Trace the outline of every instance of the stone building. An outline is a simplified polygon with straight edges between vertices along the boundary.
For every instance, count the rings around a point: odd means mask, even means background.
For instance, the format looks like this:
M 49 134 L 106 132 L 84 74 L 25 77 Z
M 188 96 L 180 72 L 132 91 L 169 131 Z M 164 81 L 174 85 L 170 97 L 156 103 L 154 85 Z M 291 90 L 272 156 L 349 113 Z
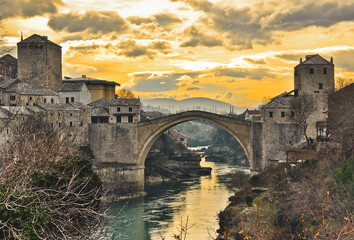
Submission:
M 46 36 L 42 36 L 35 34 L 17 43 L 18 59 L 18 77 L 22 82 L 27 83 L 36 88 L 49 88 L 53 90 L 58 91 L 61 86 L 62 82 L 62 65 L 61 46 L 60 46 L 49 40 Z
M 84 82 L 64 82 L 59 90 L 60 102 L 63 103 L 70 103 L 79 102 L 84 104 L 88 104 L 91 103 L 91 93 L 90 91 Z
M 7 85 L 5 89 L 0 92 L 0 97 L 1 101 L 4 105 L 11 106 L 31 106 L 42 103 L 59 103 L 59 97 L 58 93 L 50 89 L 40 88 L 35 88 L 26 83 L 24 83 L 18 80 L 14 80 L 11 84 Z
M 9 79 L 17 78 L 17 59 L 12 56 L 13 55 L 7 54 L 0 58 L 0 75 L 1 75 L 6 78 Z
M 113 99 L 103 98 L 88 105 L 92 107 L 92 111 L 94 114 L 92 117 L 92 123 L 136 123 L 140 121 L 141 104 L 140 99 Z
M 120 84 L 115 82 L 98 79 L 96 79 L 90 78 L 85 75 L 81 75 L 83 76 L 79 78 L 70 78 L 66 77 L 63 81 L 64 84 L 69 83 L 84 83 L 87 87 L 89 90 L 91 94 L 91 102 L 94 102 L 100 99 L 105 98 L 112 99 L 116 99 L 117 97 L 115 93 L 116 89 L 116 86 L 120 86 Z

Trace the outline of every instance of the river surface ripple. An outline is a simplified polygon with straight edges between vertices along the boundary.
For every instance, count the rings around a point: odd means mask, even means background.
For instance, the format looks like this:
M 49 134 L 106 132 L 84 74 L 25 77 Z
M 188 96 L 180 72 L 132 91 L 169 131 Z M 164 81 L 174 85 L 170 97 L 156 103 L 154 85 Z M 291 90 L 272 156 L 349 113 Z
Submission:
M 169 182 L 146 186 L 147 197 L 136 199 L 130 201 L 124 215 L 124 219 L 132 219 L 131 223 L 126 227 L 122 229 L 116 230 L 114 239 L 125 240 L 162 240 L 160 239 L 172 240 L 174 233 L 178 234 L 181 227 L 181 220 L 184 225 L 188 216 L 188 227 L 190 227 L 187 233 L 187 240 L 204 240 L 216 238 L 216 229 L 218 229 L 218 219 L 217 214 L 226 207 L 228 203 L 228 199 L 232 194 L 227 188 L 225 184 L 230 175 L 237 170 L 250 171 L 245 168 L 240 168 L 229 164 L 206 162 L 204 158 L 201 162 L 201 166 L 213 168 L 211 176 L 203 176 L 189 180 Z M 119 202 L 113 206 L 118 211 L 123 203 Z

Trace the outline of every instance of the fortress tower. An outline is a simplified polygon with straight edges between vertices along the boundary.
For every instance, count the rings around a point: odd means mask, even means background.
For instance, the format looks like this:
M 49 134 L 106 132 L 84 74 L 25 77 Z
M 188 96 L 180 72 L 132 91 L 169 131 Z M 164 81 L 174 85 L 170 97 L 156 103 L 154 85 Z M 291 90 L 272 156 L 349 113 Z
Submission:
M 307 132 L 310 137 L 315 138 L 316 136 L 316 128 L 317 124 L 321 122 L 325 122 L 327 117 L 326 113 L 328 109 L 328 98 L 330 94 L 334 92 L 335 88 L 334 73 L 334 69 L 333 58 L 328 61 L 319 55 L 317 54 L 315 55 L 306 55 L 306 60 L 303 62 L 301 58 L 299 63 L 294 69 L 294 82 L 295 96 L 297 96 L 301 99 L 305 98 L 312 103 L 314 109 L 313 113 L 309 117 L 309 127 Z
M 49 88 L 53 90 L 58 91 L 61 86 L 62 82 L 62 71 L 61 46 L 49 41 L 47 37 L 35 34 L 23 40 L 22 40 L 17 44 L 18 50 L 18 77 L 21 81 L 29 84 L 34 87 L 41 88 Z

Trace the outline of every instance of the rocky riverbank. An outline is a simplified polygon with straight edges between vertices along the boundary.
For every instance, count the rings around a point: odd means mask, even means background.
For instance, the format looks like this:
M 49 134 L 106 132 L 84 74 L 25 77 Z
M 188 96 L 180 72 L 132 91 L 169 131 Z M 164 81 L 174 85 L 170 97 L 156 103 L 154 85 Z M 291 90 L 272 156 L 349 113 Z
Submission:
M 165 181 L 177 180 L 184 179 L 206 175 L 210 175 L 211 171 L 211 168 L 204 168 L 200 166 L 201 159 L 200 155 L 190 150 L 183 144 L 176 139 L 167 134 L 163 134 L 156 142 L 153 146 L 148 155 L 145 164 L 145 183 L 155 183 Z

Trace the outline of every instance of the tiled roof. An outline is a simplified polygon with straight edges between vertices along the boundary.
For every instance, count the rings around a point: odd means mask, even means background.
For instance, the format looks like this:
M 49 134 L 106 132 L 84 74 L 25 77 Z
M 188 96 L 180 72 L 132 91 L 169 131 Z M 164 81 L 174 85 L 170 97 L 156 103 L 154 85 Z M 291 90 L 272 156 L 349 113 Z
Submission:
M 38 104 L 36 105 L 47 111 L 54 111 L 69 110 L 73 111 L 74 110 L 78 110 L 78 109 L 69 104 L 59 103 L 56 103 L 52 104 Z
M 34 34 L 29 37 L 25 39 L 18 43 L 19 45 L 25 43 L 41 43 L 50 44 L 56 46 L 61 47 L 61 46 L 49 40 L 47 36 L 41 36 L 37 34 Z
M 133 99 L 120 99 L 122 98 L 114 99 L 103 98 L 89 104 L 92 107 L 98 107 L 117 106 L 136 106 L 141 105 L 140 99 L 135 98 Z
M 6 109 L 2 107 L 0 107 L 0 119 L 2 119 L 9 118 L 11 115 L 11 113 Z
M 306 55 L 306 60 L 298 65 L 298 66 L 301 65 L 332 65 L 334 64 L 330 62 L 325 59 L 319 55 L 317 54 L 313 55 Z
M 6 79 L 5 77 L 1 76 L 0 77 L 0 88 L 3 88 L 4 89 L 8 87 L 8 86 L 16 81 L 20 81 L 17 79 Z
M 33 112 L 25 106 L 2 106 L 3 109 L 5 109 L 12 114 L 18 115 L 16 114 L 23 115 L 33 115 Z
M 289 93 L 285 94 L 283 93 L 279 95 L 273 98 L 272 98 L 270 102 L 261 107 L 261 109 L 287 109 L 292 108 L 293 103 L 295 99 L 296 98 L 292 95 L 289 95 Z
M 96 107 L 92 108 L 91 112 L 91 116 L 98 117 L 104 117 L 109 116 L 108 110 L 106 108 L 102 107 Z
M 9 62 L 17 62 L 17 59 L 11 55 L 9 54 L 8 54 L 4 55 L 4 56 L 0 58 L 0 61 Z
M 59 90 L 59 92 L 70 92 L 81 91 L 82 87 L 86 84 L 83 82 L 64 82 Z
M 79 109 L 87 109 L 92 108 L 88 105 L 84 104 L 80 102 L 73 102 L 68 104 L 72 105 L 74 108 Z
M 19 81 L 16 81 L 11 84 L 6 88 L 6 92 L 15 92 L 22 95 L 31 95 L 50 96 L 58 96 L 58 93 L 50 89 L 44 89 L 46 88 L 41 89 L 39 88 L 35 88 L 26 83 L 23 83 Z
M 88 85 L 93 84 L 109 85 L 114 86 L 120 86 L 120 84 L 116 82 L 99 79 L 89 78 L 91 77 L 86 77 L 86 75 L 81 76 L 83 77 L 75 78 L 65 78 L 63 81 L 63 83 L 84 83 Z
M 254 114 L 260 114 L 260 110 L 246 110 L 247 113 L 251 115 Z

